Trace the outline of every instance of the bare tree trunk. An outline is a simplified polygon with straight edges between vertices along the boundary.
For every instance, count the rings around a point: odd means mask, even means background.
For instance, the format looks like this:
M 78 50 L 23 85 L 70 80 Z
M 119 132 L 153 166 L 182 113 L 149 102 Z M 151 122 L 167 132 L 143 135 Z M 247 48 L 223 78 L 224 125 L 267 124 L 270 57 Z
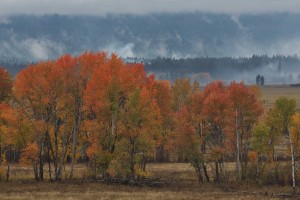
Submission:
M 56 177 L 57 175 L 58 180 L 60 180 L 62 176 L 62 174 L 64 163 L 65 158 L 66 154 L 69 144 L 69 143 L 71 139 L 72 133 L 69 133 L 69 135 L 67 135 L 67 131 L 66 126 L 67 122 L 65 122 L 64 127 L 64 135 L 62 147 L 62 154 L 60 158 L 58 170 Z
M 296 188 L 295 173 L 295 158 L 293 143 L 292 145 L 292 140 L 290 132 L 288 125 L 287 128 L 289 139 L 291 154 L 292 174 L 292 180 L 293 194 L 297 193 L 296 192 Z
M 237 148 L 236 157 L 236 165 L 237 177 L 237 181 L 240 181 L 241 179 L 241 170 L 240 155 L 240 143 L 239 139 L 238 124 L 238 112 L 236 108 L 236 150 Z
M 2 163 L 2 151 L 1 138 L 0 139 L 0 166 Z
M 38 172 L 38 168 L 37 164 L 34 164 L 33 167 L 35 180 L 37 180 L 38 182 L 39 178 Z
M 47 155 L 48 153 L 48 162 L 49 176 L 50 181 L 52 181 L 51 167 L 51 160 L 50 156 L 49 143 L 48 145 L 48 150 Z
M 45 143 L 44 139 L 43 137 L 40 145 L 39 158 L 39 180 L 43 181 L 44 177 L 43 169 L 44 165 L 44 155 L 45 151 L 44 153 Z
M 203 163 L 202 164 L 202 165 L 205 177 L 208 183 L 209 181 L 210 183 L 210 179 L 208 174 L 206 165 Z
M 73 145 L 72 149 L 71 164 L 70 179 L 74 178 L 73 177 L 74 170 L 75 156 L 77 145 L 77 131 L 74 130 L 73 133 Z
M 203 183 L 203 177 L 201 171 L 201 167 L 200 163 L 196 160 L 193 165 L 197 175 L 199 183 Z
M 130 142 L 131 148 L 129 152 L 130 156 L 130 182 L 133 184 L 135 180 L 135 168 L 134 170 L 135 162 L 135 138 L 130 137 Z
M 78 139 L 78 135 L 79 133 L 82 115 L 81 111 L 82 105 L 82 101 L 80 100 L 79 93 L 76 98 L 76 103 L 75 107 L 74 120 L 73 137 L 73 146 L 72 151 L 71 166 L 70 177 L 72 180 L 74 171 L 75 156 L 76 151 L 77 147 Z
M 218 161 L 215 161 L 215 168 L 216 178 L 216 182 L 220 183 L 219 169 L 219 166 Z
M 7 170 L 6 177 L 6 181 L 8 181 L 10 176 L 10 167 L 8 163 L 7 165 Z
M 260 175 L 260 159 L 258 155 L 258 160 L 256 164 L 256 174 L 255 172 L 256 180 L 257 185 L 259 183 Z
M 112 114 L 111 125 L 111 134 L 110 138 L 111 136 L 110 141 L 111 139 L 110 144 L 110 152 L 112 153 L 114 152 L 115 144 L 114 146 L 115 142 L 115 139 L 116 135 L 115 130 L 116 132 L 116 117 L 114 113 Z

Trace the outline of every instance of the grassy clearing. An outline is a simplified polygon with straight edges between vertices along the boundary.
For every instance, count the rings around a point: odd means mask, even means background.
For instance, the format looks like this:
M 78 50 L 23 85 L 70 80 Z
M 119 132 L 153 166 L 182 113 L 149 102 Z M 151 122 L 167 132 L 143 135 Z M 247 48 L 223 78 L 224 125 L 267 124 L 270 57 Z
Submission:
M 260 87 L 262 95 L 262 99 L 264 100 L 264 104 L 265 108 L 269 109 L 269 108 L 273 107 L 274 104 L 277 98 L 281 96 L 286 96 L 290 98 L 295 98 L 297 103 L 297 109 L 300 110 L 300 87 L 293 87 L 286 85 L 279 85 L 277 86 L 266 86 Z
M 25 199 L 29 200 L 34 199 L 82 199 L 86 200 L 91 199 L 142 199 L 146 200 L 155 199 L 254 199 L 261 198 L 261 196 L 251 195 L 243 195 L 235 193 L 231 193 L 225 192 L 211 185 L 204 185 L 187 189 L 173 188 L 168 187 L 166 188 L 134 188 L 129 186 L 107 185 L 94 183 L 80 184 L 68 183 L 52 184 L 48 183 L 20 184 L 13 183 L 11 184 L 0 185 L 2 189 L 0 195 L 0 199 Z
M 213 183 L 207 183 L 199 184 L 196 178 L 192 167 L 187 163 L 149 163 L 148 170 L 156 177 L 160 177 L 169 183 L 165 186 L 161 187 L 134 187 L 126 185 L 110 184 L 83 181 L 83 177 L 85 165 L 76 165 L 76 181 L 65 180 L 60 183 L 51 183 L 47 181 L 42 182 L 38 182 L 28 179 L 33 175 L 30 167 L 17 168 L 20 166 L 15 165 L 11 168 L 17 176 L 8 182 L 0 182 L 0 199 L 25 199 L 29 200 L 34 199 L 62 199 L 66 200 L 71 199 L 139 199 L 147 200 L 154 199 L 259 199 L 271 199 L 270 194 L 275 193 L 290 192 L 290 188 L 277 186 L 263 187 L 252 183 L 244 184 L 238 184 L 234 183 L 229 186 L 233 189 L 244 191 L 255 191 L 257 194 L 253 194 L 230 192 L 226 192 L 218 186 Z M 19 174 L 28 173 L 26 182 L 24 177 L 21 179 L 15 179 Z M 230 171 L 234 171 L 234 163 L 226 163 L 227 167 Z M 267 189 L 269 197 L 262 195 Z

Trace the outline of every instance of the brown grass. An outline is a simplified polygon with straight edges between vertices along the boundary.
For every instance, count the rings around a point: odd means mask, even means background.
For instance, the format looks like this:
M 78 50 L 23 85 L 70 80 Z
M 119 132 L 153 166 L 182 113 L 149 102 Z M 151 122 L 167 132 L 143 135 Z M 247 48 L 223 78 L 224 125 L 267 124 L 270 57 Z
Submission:
M 290 98 L 295 98 L 297 103 L 297 109 L 300 110 L 300 87 L 293 87 L 286 85 L 279 85 L 277 86 L 266 86 L 260 87 L 262 95 L 262 99 L 264 100 L 264 104 L 265 108 L 269 109 L 269 108 L 273 107 L 274 104 L 277 98 L 281 96 L 286 96 Z
M 156 177 L 160 177 L 165 181 L 169 183 L 165 186 L 161 187 L 134 187 L 126 185 L 110 184 L 83 181 L 82 176 L 85 169 L 85 165 L 80 165 L 76 166 L 76 181 L 64 180 L 60 183 L 51 183 L 47 181 L 41 182 L 37 182 L 27 178 L 33 177 L 30 167 L 24 167 L 20 168 L 16 164 L 11 168 L 15 175 L 9 182 L 0 182 L 0 199 L 48 199 L 52 200 L 57 199 L 63 199 L 65 200 L 72 199 L 141 199 L 145 200 L 152 199 L 269 199 L 270 197 L 266 197 L 262 195 L 266 189 L 270 193 L 289 192 L 291 188 L 273 187 L 264 187 L 253 184 L 231 184 L 230 187 L 237 190 L 246 191 L 254 191 L 258 193 L 252 194 L 232 192 L 227 192 L 217 185 L 213 183 L 207 183 L 199 184 L 196 178 L 192 167 L 187 163 L 166 163 L 162 164 L 154 163 L 149 163 L 147 169 Z M 227 169 L 234 171 L 234 163 L 227 163 Z M 27 174 L 26 177 L 18 178 L 18 174 L 23 174 Z
M 129 186 L 111 185 L 107 185 L 95 183 L 76 184 L 72 183 L 62 183 L 58 184 L 42 183 L 23 184 L 9 183 L 10 184 L 1 185 L 1 190 L 0 199 L 25 199 L 29 200 L 34 199 L 84 199 L 140 199 L 148 200 L 153 199 L 257 199 L 258 197 L 254 195 L 243 195 L 235 193 L 228 193 L 210 185 L 199 186 L 188 189 L 172 188 L 134 188 Z

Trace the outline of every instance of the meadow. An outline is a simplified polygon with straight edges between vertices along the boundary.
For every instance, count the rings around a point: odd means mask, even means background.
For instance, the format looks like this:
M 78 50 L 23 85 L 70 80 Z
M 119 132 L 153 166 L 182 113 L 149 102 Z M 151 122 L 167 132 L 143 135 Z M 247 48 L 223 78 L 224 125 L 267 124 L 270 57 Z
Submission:
M 297 110 L 300 110 L 300 87 L 292 87 L 288 85 L 271 85 L 269 86 L 262 86 L 260 87 L 262 98 L 265 108 L 271 108 L 274 104 L 277 98 L 281 96 L 286 96 L 290 98 L 294 98 L 296 100 L 297 104 Z
M 52 183 L 47 181 L 41 182 L 33 181 L 33 175 L 31 167 L 23 167 L 16 165 L 12 165 L 12 176 L 9 182 L 0 182 L 0 199 L 25 199 L 29 200 L 34 199 L 63 199 L 67 200 L 72 199 L 82 199 L 86 200 L 91 199 L 142 199 L 146 200 L 155 199 L 246 199 L 279 199 L 278 194 L 287 193 L 291 189 L 287 187 L 270 186 L 266 187 L 260 186 L 250 182 L 247 184 L 238 184 L 234 183 L 230 184 L 230 191 L 225 189 L 222 185 L 217 185 L 213 183 L 207 183 L 199 184 L 197 180 L 192 167 L 187 163 L 150 163 L 147 168 L 154 177 L 160 177 L 166 184 L 160 187 L 138 186 L 134 186 L 115 184 L 110 184 L 86 180 L 84 179 L 85 165 L 81 164 L 76 166 L 76 179 L 71 181 L 66 179 L 58 183 Z M 234 163 L 228 163 L 230 169 L 234 170 Z

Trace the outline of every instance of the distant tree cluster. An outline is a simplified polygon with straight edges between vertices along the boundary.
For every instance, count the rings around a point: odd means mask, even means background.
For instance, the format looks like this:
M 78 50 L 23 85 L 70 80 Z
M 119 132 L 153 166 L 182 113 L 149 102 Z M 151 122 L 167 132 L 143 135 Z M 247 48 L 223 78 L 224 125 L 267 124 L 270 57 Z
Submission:
M 174 59 L 176 58 L 157 58 L 146 63 L 145 62 L 145 67 L 146 71 L 158 73 L 162 72 L 169 74 L 168 77 L 163 77 L 163 79 L 167 79 L 173 81 L 177 78 L 181 78 L 185 77 L 190 74 L 197 73 L 208 73 L 214 79 L 232 79 L 232 75 L 235 74 L 245 72 L 250 72 L 256 69 L 261 69 L 266 66 L 271 65 L 278 66 L 279 64 L 278 72 L 281 72 L 283 70 L 287 71 L 294 72 L 296 67 L 297 69 L 300 64 L 300 59 L 296 56 L 286 56 L 278 55 L 270 57 L 266 55 L 254 55 L 251 57 L 242 57 L 238 58 L 228 57 L 210 57 L 188 58 Z
M 265 82 L 264 76 L 258 74 L 256 77 L 256 85 L 258 85 L 262 86 L 266 83 Z

